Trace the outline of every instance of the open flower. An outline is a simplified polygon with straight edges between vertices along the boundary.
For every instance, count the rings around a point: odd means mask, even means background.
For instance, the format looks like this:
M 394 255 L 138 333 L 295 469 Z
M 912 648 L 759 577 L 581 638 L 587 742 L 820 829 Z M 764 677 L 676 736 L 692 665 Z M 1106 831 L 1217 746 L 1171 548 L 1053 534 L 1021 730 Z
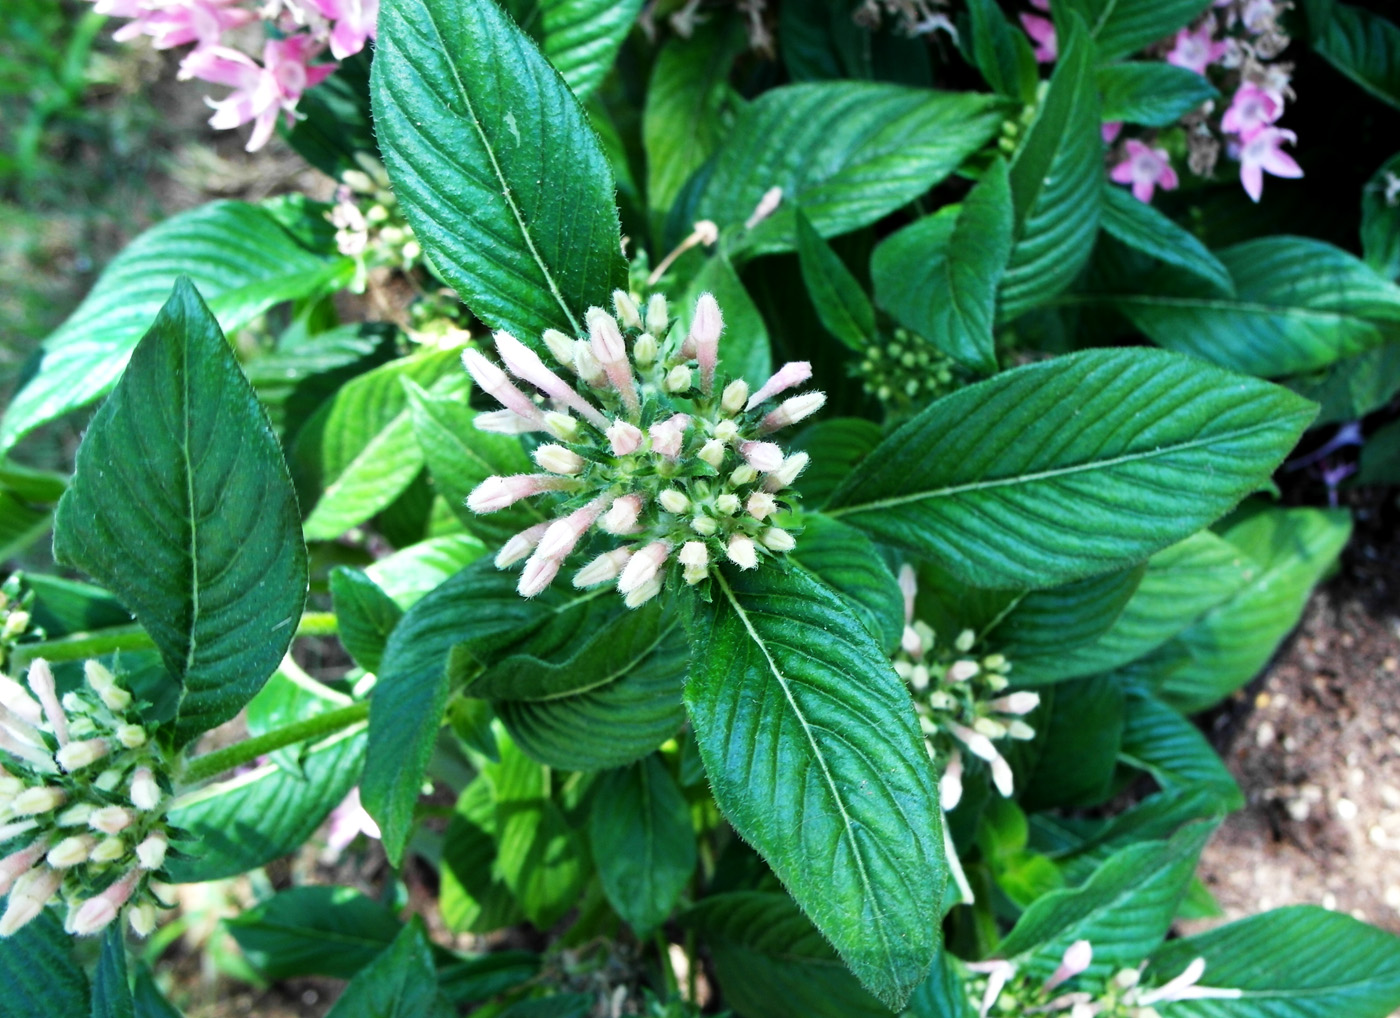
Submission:
M 202 47 L 218 45 L 224 31 L 250 23 L 257 17 L 252 11 L 238 7 L 236 0 L 119 0 L 98 0 L 94 9 L 99 13 L 134 19 L 113 32 L 114 41 L 125 42 L 147 34 L 156 49 L 172 48 L 193 42 Z
M 1282 113 L 1282 103 L 1275 96 L 1256 85 L 1245 83 L 1235 93 L 1231 105 L 1222 117 L 1221 128 L 1226 132 L 1238 134 L 1245 143 L 1261 130 L 1275 122 Z
M 1131 185 L 1131 190 L 1135 198 L 1146 203 L 1151 201 L 1156 187 L 1160 186 L 1165 190 L 1175 190 L 1179 184 L 1178 177 L 1170 162 L 1168 153 L 1163 149 L 1150 147 L 1137 139 L 1129 139 L 1125 144 L 1127 156 L 1113 168 L 1110 175 L 1113 182 Z
M 1283 178 L 1301 178 L 1304 172 L 1294 159 L 1282 150 L 1281 145 L 1285 142 L 1294 143 L 1297 137 L 1292 131 L 1274 127 L 1265 127 L 1256 132 L 1239 150 L 1241 185 L 1256 204 L 1262 197 L 1264 172 Z
M 246 148 L 249 152 L 261 149 L 271 137 L 279 116 L 285 116 L 289 123 L 294 119 L 296 106 L 305 90 L 318 84 L 335 70 L 334 64 L 311 65 L 320 50 L 309 35 L 300 34 L 281 39 L 268 40 L 264 48 L 264 66 L 237 50 L 217 46 L 194 50 L 181 63 L 180 78 L 194 78 L 231 87 L 235 91 L 220 101 L 207 100 L 215 112 L 208 123 L 216 129 L 229 129 L 252 121 L 255 125 Z
M 475 349 L 465 353 L 464 363 L 478 385 L 506 409 L 477 419 L 477 426 L 510 433 L 545 432 L 555 440 L 536 447 L 533 458 L 544 473 L 487 478 L 469 495 L 468 504 L 475 512 L 492 512 L 521 499 L 543 497 L 557 500 L 555 519 L 515 535 L 495 558 L 499 568 L 526 559 L 518 587 L 522 596 L 536 596 L 553 582 L 568 557 L 588 543 L 594 554 L 572 578 L 578 588 L 614 582 L 630 608 L 659 594 L 673 566 L 685 584 L 698 584 L 721 562 L 754 569 L 765 556 L 785 553 L 795 545 L 778 512 L 808 459 L 806 453 L 788 454 L 768 436 L 816 413 L 825 401 L 821 393 L 790 394 L 811 377 L 806 362 L 786 364 L 753 394 L 744 380 L 723 378 L 718 369 L 723 319 L 717 302 L 706 292 L 697 300 L 690 329 L 682 337 L 670 319 L 665 298 L 654 294 L 642 309 L 629 293 L 616 291 L 613 315 L 597 307 L 587 311 L 587 339 L 549 331 L 542 337 L 563 375 L 508 332 L 493 337 L 505 372 Z M 539 394 L 528 394 L 507 377 L 507 372 Z
M 1209 65 L 1215 62 L 1225 55 L 1229 48 L 1227 44 L 1214 39 L 1215 25 L 1213 19 L 1207 18 L 1194 29 L 1184 28 L 1176 36 L 1172 49 L 1164 57 L 1168 63 L 1191 70 L 1198 74 L 1204 74 Z

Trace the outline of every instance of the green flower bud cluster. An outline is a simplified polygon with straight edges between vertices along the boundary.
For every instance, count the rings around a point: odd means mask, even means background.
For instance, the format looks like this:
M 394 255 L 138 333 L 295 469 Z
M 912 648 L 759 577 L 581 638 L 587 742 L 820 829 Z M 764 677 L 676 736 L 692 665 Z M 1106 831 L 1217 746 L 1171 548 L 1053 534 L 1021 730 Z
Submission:
M 0 893 L 10 895 L 0 922 L 0 937 L 9 936 L 35 918 L 50 901 L 66 906 L 66 929 L 81 936 L 97 933 L 125 911 L 133 931 L 144 937 L 154 929 L 160 899 L 157 891 L 173 836 L 166 819 L 170 793 L 163 760 L 139 714 L 131 694 L 106 667 L 95 661 L 85 663 L 85 684 L 60 696 L 49 664 L 37 659 L 28 672 L 28 688 L 0 674 Z
M 957 387 L 961 381 L 961 372 L 955 363 L 921 337 L 899 327 L 890 343 L 874 343 L 866 349 L 864 357 L 855 366 L 853 374 L 861 380 L 863 390 L 883 404 L 888 415 L 895 418 L 907 416 L 932 400 Z
M 1031 124 L 1034 120 L 1048 90 L 1048 83 L 1043 81 L 1038 84 L 1036 102 L 1024 105 L 1017 116 L 1003 121 L 997 143 L 999 150 L 1008 157 L 1013 156 L 1024 139 Z
M 422 249 L 396 200 L 385 169 L 377 160 L 365 153 L 356 153 L 356 160 L 360 168 L 345 170 L 335 196 L 335 204 L 326 217 L 336 228 L 335 238 L 339 252 L 356 259 L 356 275 L 350 287 L 357 292 L 363 292 L 369 269 L 380 267 L 403 271 L 410 270 L 422 258 Z
M 43 639 L 44 632 L 34 625 L 31 612 L 35 593 L 24 588 L 22 574 L 14 573 L 0 585 L 0 670 L 7 668 L 16 645 L 26 639 Z

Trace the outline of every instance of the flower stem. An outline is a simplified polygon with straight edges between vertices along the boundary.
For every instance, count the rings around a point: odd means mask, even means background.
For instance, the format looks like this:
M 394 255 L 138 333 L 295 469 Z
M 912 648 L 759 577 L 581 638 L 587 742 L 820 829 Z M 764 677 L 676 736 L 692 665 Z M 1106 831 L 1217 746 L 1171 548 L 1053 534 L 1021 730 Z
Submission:
M 182 776 L 183 784 L 195 784 L 255 760 L 259 757 L 280 748 L 339 731 L 367 718 L 369 711 L 368 700 L 329 711 L 191 759 L 186 764 Z

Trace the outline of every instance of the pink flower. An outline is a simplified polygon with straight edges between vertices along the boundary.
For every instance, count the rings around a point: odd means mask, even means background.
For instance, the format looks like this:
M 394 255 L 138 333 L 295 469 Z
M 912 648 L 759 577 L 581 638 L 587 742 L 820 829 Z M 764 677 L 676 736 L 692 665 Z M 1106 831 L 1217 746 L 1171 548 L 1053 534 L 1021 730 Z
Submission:
M 337 60 L 343 60 L 361 51 L 368 40 L 376 38 L 376 27 L 379 10 L 379 0 L 308 0 L 323 16 L 334 23 L 330 38 L 330 51 Z
M 1239 154 L 1241 183 L 1248 195 L 1257 203 L 1262 195 L 1264 172 L 1283 178 L 1299 178 L 1303 176 L 1303 171 L 1292 157 L 1280 149 L 1282 142 L 1296 143 L 1296 134 L 1289 130 L 1266 126 L 1253 135 L 1241 148 Z
M 313 40 L 307 35 L 295 35 L 287 38 L 268 40 L 264 48 L 264 67 L 242 53 L 225 47 L 215 46 L 195 50 L 181 63 L 181 78 L 196 78 L 233 88 L 234 92 L 219 102 L 208 101 L 215 112 L 208 123 L 216 129 L 230 129 L 252 121 L 255 125 L 246 149 L 251 152 L 262 148 L 270 138 L 279 116 L 284 114 L 289 122 L 293 119 L 297 103 L 305 90 L 319 83 L 336 69 L 332 64 L 311 66 L 310 61 L 318 54 Z
M 1156 187 L 1160 186 L 1166 190 L 1175 190 L 1178 185 L 1178 178 L 1169 161 L 1168 153 L 1162 149 L 1154 149 L 1135 139 L 1131 139 L 1126 142 L 1127 157 L 1113 168 L 1110 175 L 1112 180 L 1121 184 L 1130 184 L 1134 197 L 1146 203 L 1151 201 Z
M 788 389 L 806 382 L 812 375 L 810 362 L 800 361 L 786 363 L 766 381 L 762 387 L 748 398 L 745 406 L 745 410 L 751 410 L 768 399 Z
M 135 19 L 117 30 L 113 36 L 116 41 L 125 42 L 143 35 L 152 36 L 154 48 L 165 49 L 196 42 L 201 47 L 218 45 L 223 30 L 247 24 L 256 18 L 254 12 L 230 6 L 236 0 L 182 0 L 157 6 L 142 0 L 101 0 L 95 7 L 97 12 Z
M 1055 61 L 1058 55 L 1057 40 L 1054 24 L 1050 19 L 1034 15 L 1021 13 L 1019 19 L 1026 33 L 1036 45 L 1034 55 L 1037 62 L 1046 63 Z
M 1212 19 L 1207 19 L 1193 32 L 1189 29 L 1182 29 L 1177 35 L 1172 49 L 1165 58 L 1168 63 L 1191 70 L 1199 74 L 1204 74 L 1208 66 L 1223 56 L 1229 47 L 1224 43 L 1214 41 L 1212 37 L 1215 26 Z
M 1121 132 L 1123 124 L 1120 120 L 1101 123 L 1101 136 L 1103 141 L 1107 144 L 1111 144 L 1117 139 Z
M 1230 106 L 1223 116 L 1221 126 L 1223 131 L 1239 134 L 1244 142 L 1248 142 L 1258 132 L 1276 121 L 1282 112 L 1282 105 L 1274 96 L 1253 84 L 1246 83 L 1237 90 Z

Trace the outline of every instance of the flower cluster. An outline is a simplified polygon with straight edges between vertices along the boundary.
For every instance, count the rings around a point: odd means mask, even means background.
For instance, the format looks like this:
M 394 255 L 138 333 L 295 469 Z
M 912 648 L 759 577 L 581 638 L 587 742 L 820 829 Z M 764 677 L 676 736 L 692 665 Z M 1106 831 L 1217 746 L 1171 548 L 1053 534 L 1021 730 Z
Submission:
M 326 217 L 336 229 L 335 239 L 339 253 L 356 259 L 356 276 L 351 288 L 359 292 L 363 291 L 369 269 L 379 267 L 408 270 L 422 257 L 422 249 L 397 203 L 387 173 L 381 163 L 366 153 L 358 153 L 356 160 L 361 168 L 344 171 L 335 195 L 335 204 Z
M 956 364 L 921 337 L 897 327 L 892 341 L 883 344 L 876 342 L 867 347 L 862 358 L 854 367 L 854 374 L 861 380 L 863 391 L 878 400 L 893 417 L 901 417 L 956 387 Z
M 1002 654 L 972 655 L 977 638 L 971 629 L 959 633 L 952 648 L 938 647 L 932 626 L 914 618 L 917 582 L 914 568 L 906 563 L 899 572 L 899 584 L 905 599 L 905 625 L 900 647 L 894 658 L 894 669 L 913 691 L 916 711 L 931 757 L 948 759 L 940 784 L 940 798 L 943 809 L 952 810 L 962 798 L 963 749 L 989 764 L 994 784 L 1003 797 L 1014 793 L 1012 769 L 993 743 L 1006 738 L 1029 740 L 1036 733 L 1022 718 L 1039 705 L 1039 695 L 1028 691 L 1007 692 L 1011 664 Z
M 182 61 L 179 75 L 233 88 L 233 92 L 220 101 L 209 101 L 215 112 L 209 123 L 217 129 L 229 129 L 251 122 L 255 125 L 246 150 L 255 152 L 267 143 L 280 116 L 292 122 L 301 94 L 334 71 L 336 63 L 315 63 L 327 49 L 336 62 L 360 52 L 375 35 L 380 0 L 194 0 L 94 0 L 97 13 L 131 19 L 113 34 L 119 42 L 150 35 L 156 49 L 195 45 Z M 261 62 L 228 44 L 224 34 L 262 20 L 267 27 Z
M 1020 973 L 1010 961 L 997 959 L 966 964 L 968 969 L 979 976 L 966 984 L 972 1004 L 980 1018 L 986 1018 L 995 1009 L 1001 1013 L 1058 1015 L 1062 1018 L 1161 1018 L 1155 1006 L 1190 999 L 1234 999 L 1241 996 L 1241 990 L 1198 986 L 1207 965 L 1202 957 L 1194 959 L 1181 974 L 1159 987 L 1148 987 L 1141 984 L 1142 968 L 1120 970 L 1096 991 L 1088 989 L 1061 989 L 1088 971 L 1094 958 L 1091 943 L 1081 939 L 1068 946 L 1055 973 L 1038 985 Z
M 25 637 L 42 639 L 43 633 L 34 626 L 30 609 L 34 600 L 33 592 L 24 589 L 21 573 L 13 573 L 0 587 L 0 669 L 7 668 L 15 646 Z
M 577 380 L 571 383 L 512 335 L 499 331 L 493 339 L 506 372 L 474 349 L 463 355 L 473 380 L 506 409 L 478 415 L 475 423 L 484 430 L 514 433 L 541 432 L 555 439 L 533 448 L 533 459 L 544 472 L 487 478 L 467 498 L 472 511 L 489 514 L 536 495 L 557 499 L 555 520 L 529 528 L 508 541 L 496 558 L 498 568 L 526 559 L 518 588 L 523 597 L 535 596 L 551 584 L 566 560 L 589 532 L 624 539 L 587 562 L 572 579 L 581 588 L 614 582 L 630 608 L 658 595 L 670 570 L 691 586 L 704 580 L 713 566 L 726 559 L 741 569 L 754 569 L 765 556 L 787 552 L 796 545 L 781 513 L 793 501 L 787 491 L 809 460 L 806 453 L 788 454 L 768 436 L 817 412 L 826 398 L 818 391 L 778 398 L 811 377 L 806 361 L 786 364 L 754 392 L 744 380 L 721 377 L 717 353 L 724 321 L 712 295 L 699 296 L 688 332 L 674 327 L 665 298 L 654 293 L 641 308 L 636 298 L 621 290 L 613 294 L 614 315 L 595 307 L 586 312 L 588 338 L 573 338 L 549 329 L 542 338 L 556 362 Z M 506 371 L 542 394 L 535 399 L 511 382 Z
M 0 894 L 8 894 L 8 904 L 0 920 L 0 937 L 9 936 L 35 918 L 51 900 L 67 906 L 66 929 L 88 936 L 108 926 L 124 908 L 133 931 L 144 937 L 155 928 L 158 900 L 154 879 L 162 871 L 172 836 L 165 819 L 168 795 L 160 780 L 161 762 L 134 707 L 132 696 L 100 662 L 85 663 L 86 686 L 59 696 L 49 664 L 37 659 L 28 671 L 28 688 L 0 674 L 0 850 L 9 849 L 0 861 Z

